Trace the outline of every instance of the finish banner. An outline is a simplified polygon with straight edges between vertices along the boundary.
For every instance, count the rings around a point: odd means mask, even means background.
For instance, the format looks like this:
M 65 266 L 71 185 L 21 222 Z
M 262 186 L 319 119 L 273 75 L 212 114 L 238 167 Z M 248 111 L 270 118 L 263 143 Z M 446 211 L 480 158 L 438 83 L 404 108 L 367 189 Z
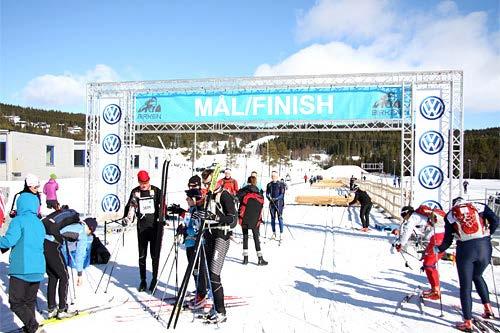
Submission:
M 370 120 L 397 119 L 401 118 L 403 91 L 402 87 L 380 87 L 339 87 L 323 88 L 253 91 L 249 90 L 239 91 L 208 92 L 204 94 L 195 93 L 145 94 L 139 94 L 135 96 L 135 122 L 139 124 L 162 123 L 222 123 L 269 122 L 353 120 Z M 405 93 L 405 100 L 411 100 L 409 88 Z

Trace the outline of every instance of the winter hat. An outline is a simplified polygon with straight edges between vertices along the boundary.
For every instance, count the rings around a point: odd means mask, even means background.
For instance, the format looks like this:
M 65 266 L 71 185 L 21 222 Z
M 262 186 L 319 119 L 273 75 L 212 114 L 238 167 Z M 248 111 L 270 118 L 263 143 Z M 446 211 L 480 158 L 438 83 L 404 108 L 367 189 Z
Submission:
M 53 174 L 50 174 L 50 179 L 55 179 L 53 180 L 57 179 L 57 177 L 55 173 L 51 173 Z
M 138 181 L 141 182 L 148 182 L 150 179 L 150 177 L 147 171 L 143 170 L 140 170 L 137 175 Z
M 28 173 L 26 176 L 25 181 L 27 186 L 29 187 L 33 187 L 40 186 L 40 183 L 38 178 L 36 175 Z
M 201 178 L 197 175 L 190 177 L 188 182 L 188 186 L 201 186 Z
M 464 200 L 463 198 L 459 196 L 459 197 L 454 198 L 452 201 L 452 206 L 458 205 L 459 204 L 463 202 Z
M 84 221 L 88 227 L 90 229 L 91 233 L 94 233 L 97 227 L 97 223 L 98 224 L 95 218 L 89 217 L 85 219 L 84 220 Z
M 401 210 L 401 217 L 404 218 L 405 218 L 407 214 L 411 214 L 410 215 L 414 212 L 414 208 L 411 206 L 404 206 Z

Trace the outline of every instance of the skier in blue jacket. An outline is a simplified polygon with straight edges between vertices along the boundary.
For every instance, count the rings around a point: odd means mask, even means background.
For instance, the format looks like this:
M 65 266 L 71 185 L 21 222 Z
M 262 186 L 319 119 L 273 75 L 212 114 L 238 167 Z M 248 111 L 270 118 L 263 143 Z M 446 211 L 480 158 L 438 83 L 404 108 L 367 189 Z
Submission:
M 276 171 L 272 171 L 271 177 L 272 181 L 267 184 L 266 189 L 266 196 L 269 201 L 269 206 L 271 218 L 271 226 L 273 234 L 271 238 L 276 239 L 276 235 L 275 224 L 276 215 L 278 216 L 278 220 L 280 232 L 280 241 L 283 237 L 283 230 L 284 226 L 282 217 L 284 205 L 285 188 L 285 184 L 278 180 L 278 174 Z
M 36 296 L 40 283 L 44 278 L 45 266 L 44 250 L 43 246 L 45 233 L 45 229 L 42 222 L 37 216 L 40 205 L 40 202 L 36 194 L 24 192 L 19 195 L 16 203 L 17 205 L 16 217 L 11 220 L 10 224 L 5 236 L 0 237 L 0 248 L 11 248 L 9 272 L 10 277 L 9 284 L 9 301 L 11 309 L 19 318 L 24 324 L 23 331 L 31 333 L 37 331 L 39 325 L 35 317 Z

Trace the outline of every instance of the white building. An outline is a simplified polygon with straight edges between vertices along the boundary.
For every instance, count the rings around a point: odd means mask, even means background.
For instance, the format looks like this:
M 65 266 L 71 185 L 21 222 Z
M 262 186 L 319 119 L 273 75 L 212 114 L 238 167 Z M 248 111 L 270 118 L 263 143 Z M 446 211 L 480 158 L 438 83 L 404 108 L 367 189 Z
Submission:
M 58 178 L 83 178 L 85 162 L 85 142 L 71 139 L 18 132 L 6 130 L 0 130 L 0 181 L 21 180 L 29 173 L 33 173 L 42 179 L 48 178 L 51 173 L 55 173 Z M 149 171 L 154 177 L 160 177 L 162 164 L 166 156 L 162 149 L 143 146 L 136 146 L 133 155 L 132 166 L 134 170 L 144 169 Z

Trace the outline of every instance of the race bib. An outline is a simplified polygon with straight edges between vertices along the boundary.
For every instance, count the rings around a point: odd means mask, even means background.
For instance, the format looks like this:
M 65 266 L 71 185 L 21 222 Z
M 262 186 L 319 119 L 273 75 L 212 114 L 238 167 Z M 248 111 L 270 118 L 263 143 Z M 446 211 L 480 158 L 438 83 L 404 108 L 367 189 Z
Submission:
M 140 199 L 139 202 L 139 210 L 141 214 L 154 214 L 155 210 L 154 199 L 152 198 L 148 198 L 146 199 Z

